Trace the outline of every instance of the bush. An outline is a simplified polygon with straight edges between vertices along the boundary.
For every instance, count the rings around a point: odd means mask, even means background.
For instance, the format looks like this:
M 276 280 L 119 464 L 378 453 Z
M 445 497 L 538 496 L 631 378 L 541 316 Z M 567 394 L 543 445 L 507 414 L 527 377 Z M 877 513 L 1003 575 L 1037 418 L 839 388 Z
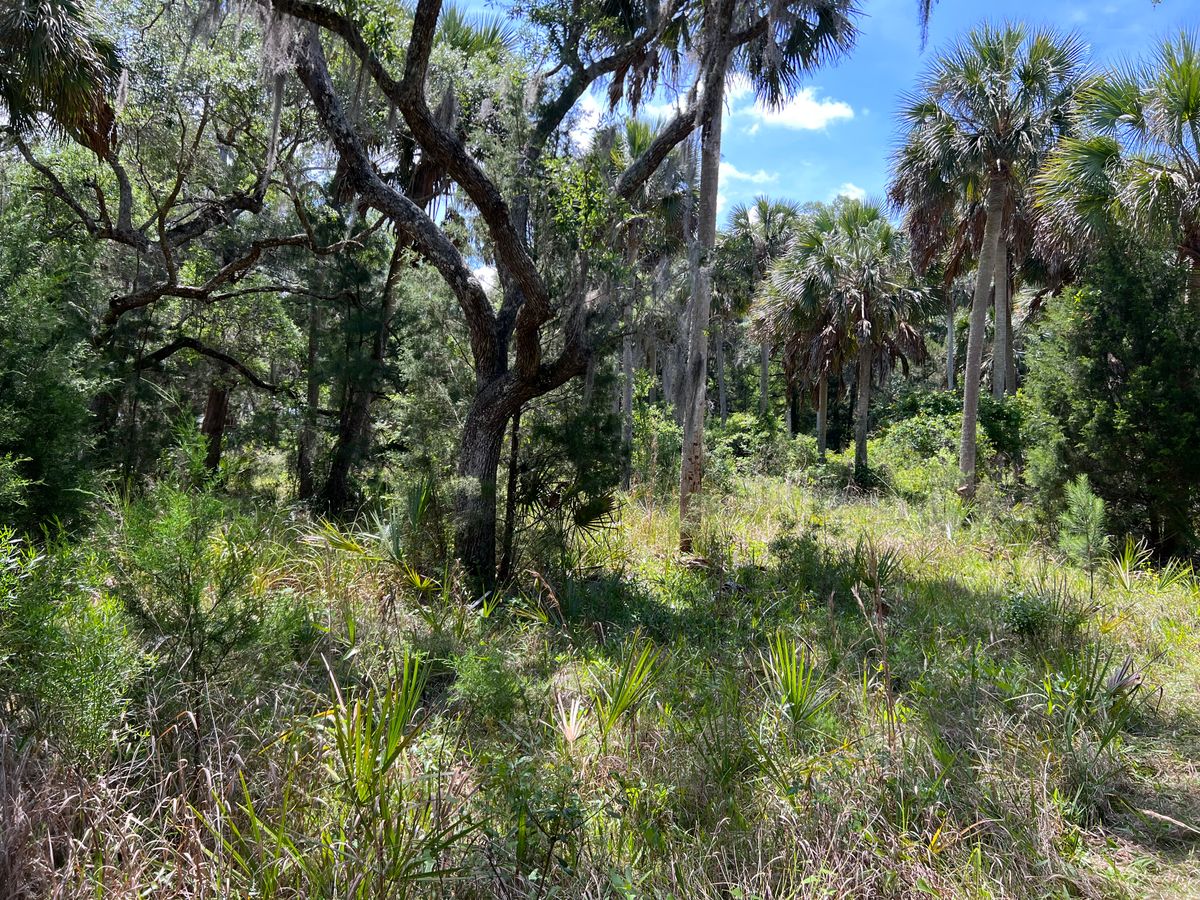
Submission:
M 1084 275 L 1080 287 L 1051 300 L 1028 351 L 1029 371 L 1024 390 L 1029 426 L 1026 479 L 1033 488 L 1044 523 L 1053 523 L 1064 505 L 1067 483 L 1080 474 L 1086 475 L 1097 494 L 1107 503 L 1111 531 L 1145 538 L 1160 551 L 1183 556 L 1200 546 L 1194 525 L 1200 515 L 1200 404 L 1200 322 L 1194 310 L 1182 301 L 1183 274 L 1174 253 L 1119 236 L 1111 239 Z
M 129 631 L 119 602 L 100 587 L 108 576 L 96 555 L 55 544 L 42 551 L 16 537 L 11 529 L 0 529 L 0 718 L 15 724 L 19 729 L 44 734 L 85 750 L 96 750 L 108 740 L 108 726 L 122 716 L 132 682 L 143 664 Z
M 119 505 L 112 525 L 118 589 L 128 611 L 155 642 L 158 661 L 167 672 L 181 672 L 196 680 L 214 675 L 230 654 L 253 646 L 259 637 L 269 608 L 266 586 L 258 574 L 272 548 L 264 520 L 237 513 L 218 495 L 214 484 L 206 480 L 196 459 L 202 445 L 188 436 L 182 456 L 187 474 L 160 482 L 145 498 Z

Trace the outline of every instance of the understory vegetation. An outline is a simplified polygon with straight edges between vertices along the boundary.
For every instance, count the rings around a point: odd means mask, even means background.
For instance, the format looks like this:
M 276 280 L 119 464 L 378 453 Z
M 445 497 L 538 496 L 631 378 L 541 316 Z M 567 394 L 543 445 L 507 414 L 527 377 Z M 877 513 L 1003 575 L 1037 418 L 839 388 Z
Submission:
M 1040 546 L 1019 514 L 972 512 L 938 494 L 916 503 L 827 487 L 828 470 L 800 465 L 787 477 L 733 476 L 687 561 L 674 553 L 679 517 L 650 493 L 629 495 L 616 526 L 571 544 L 568 565 L 528 571 L 521 588 L 476 598 L 453 569 L 415 568 L 430 522 L 412 522 L 405 507 L 343 527 L 263 513 L 188 480 L 181 461 L 154 495 L 130 505 L 114 502 L 83 553 L 52 543 L 37 551 L 11 535 L 4 544 L 5 612 L 0 648 L 8 694 L 4 740 L 4 875 L 20 896 L 432 896 L 1186 896 L 1200 885 L 1190 847 L 1195 845 L 1199 583 L 1187 564 L 1153 568 L 1135 548 L 1090 559 Z

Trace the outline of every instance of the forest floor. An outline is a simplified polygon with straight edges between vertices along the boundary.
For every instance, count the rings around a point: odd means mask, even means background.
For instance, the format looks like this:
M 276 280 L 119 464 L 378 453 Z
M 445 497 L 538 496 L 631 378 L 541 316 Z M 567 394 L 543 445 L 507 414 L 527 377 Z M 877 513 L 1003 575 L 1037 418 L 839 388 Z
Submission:
M 1027 537 L 1004 510 L 967 520 L 955 502 L 915 505 L 770 479 L 741 480 L 708 506 L 695 557 L 679 558 L 673 504 L 634 496 L 612 528 L 580 540 L 560 565 L 526 569 L 523 590 L 483 603 L 374 544 L 371 529 L 342 532 L 295 522 L 278 531 L 253 576 L 284 602 L 263 639 L 225 658 L 219 678 L 155 688 L 129 712 L 131 735 L 87 789 L 78 772 L 63 782 L 90 826 L 55 856 L 53 880 L 103 896 L 149 896 L 169 883 L 179 896 L 365 896 L 778 898 L 859 897 L 1200 897 L 1200 585 L 1189 568 L 1106 564 L 1091 576 Z

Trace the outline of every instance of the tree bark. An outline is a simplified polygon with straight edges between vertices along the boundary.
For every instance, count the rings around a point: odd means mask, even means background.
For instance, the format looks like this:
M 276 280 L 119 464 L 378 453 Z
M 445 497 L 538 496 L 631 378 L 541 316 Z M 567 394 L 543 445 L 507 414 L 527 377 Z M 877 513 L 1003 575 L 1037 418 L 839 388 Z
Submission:
M 488 403 L 488 392 L 477 394 L 468 411 L 459 444 L 457 469 L 458 485 L 455 492 L 456 530 L 455 539 L 456 553 L 478 589 L 489 590 L 495 587 L 496 569 L 496 497 L 497 473 L 508 416 L 507 411 L 498 404 Z
M 759 406 L 760 415 L 763 419 L 767 418 L 769 403 L 769 382 L 770 348 L 769 342 L 764 340 L 760 347 L 760 361 L 759 384 L 760 389 Z
M 993 176 L 988 191 L 984 234 L 978 263 L 968 339 L 967 356 L 964 369 L 964 392 L 962 429 L 960 441 L 960 492 L 967 498 L 973 497 L 976 486 L 976 431 L 978 419 L 978 407 L 987 306 L 1000 242 L 1006 184 L 1001 176 Z
M 1007 388 L 1010 339 L 1009 329 L 1011 322 L 1008 297 L 1007 250 L 1006 243 L 1002 236 L 995 261 L 994 282 L 994 336 L 992 360 L 992 397 L 1001 401 Z
M 1007 330 L 1008 340 L 1006 347 L 1006 361 L 1005 390 L 1008 395 L 1016 395 L 1018 376 L 1015 357 L 1015 332 L 1013 326 L 1013 275 L 1010 266 L 1007 272 L 1006 301 Z
M 718 317 L 713 323 L 714 341 L 717 367 L 718 406 L 720 421 L 723 426 L 726 422 L 728 413 L 725 362 L 725 353 L 722 320 Z
M 954 391 L 956 386 L 956 343 L 957 339 L 955 318 L 956 314 L 955 294 L 951 286 L 947 285 L 946 350 L 946 378 L 947 390 Z
M 873 349 L 869 340 L 860 339 L 858 354 L 856 380 L 855 453 L 854 481 L 863 485 L 868 471 L 867 454 L 867 443 L 871 373 Z
M 657 401 L 657 338 L 652 334 L 649 338 L 646 354 L 646 369 L 650 377 L 650 381 L 647 396 L 648 403 L 652 405 Z
M 499 580 L 502 585 L 511 579 L 514 559 L 514 547 L 516 503 L 519 469 L 519 445 L 521 412 L 519 408 L 512 418 L 510 433 L 510 447 L 505 504 L 505 517 Z
M 626 304 L 624 314 L 624 331 L 622 343 L 622 378 L 620 410 L 622 431 L 622 468 L 621 483 L 624 490 L 629 490 L 631 481 L 633 432 L 633 405 L 634 380 L 632 302 L 632 297 Z
M 317 411 L 320 399 L 320 384 L 317 377 L 317 363 L 319 344 L 319 303 L 315 297 L 309 300 L 306 366 L 306 402 L 297 443 L 298 498 L 303 501 L 311 500 L 315 493 L 315 480 L 313 466 L 316 438 Z
M 704 427 L 706 400 L 708 330 L 712 297 L 712 254 L 715 246 L 722 115 L 723 111 L 723 78 L 705 101 L 708 111 L 701 133 L 700 203 L 695 275 L 692 300 L 688 322 L 687 358 L 683 379 L 683 443 L 680 488 L 680 552 L 691 552 L 694 532 L 699 524 L 699 510 L 692 500 L 701 489 L 704 471 Z
M 819 462 L 825 463 L 827 455 L 827 429 L 828 407 L 828 374 L 822 374 L 818 382 L 817 415 L 817 421 L 816 425 L 818 458 Z
M 223 445 L 223 438 L 227 423 L 231 385 L 219 378 L 210 385 L 201 427 L 201 434 L 205 437 L 207 447 L 205 461 L 206 469 L 211 472 L 217 471 L 221 460 Z

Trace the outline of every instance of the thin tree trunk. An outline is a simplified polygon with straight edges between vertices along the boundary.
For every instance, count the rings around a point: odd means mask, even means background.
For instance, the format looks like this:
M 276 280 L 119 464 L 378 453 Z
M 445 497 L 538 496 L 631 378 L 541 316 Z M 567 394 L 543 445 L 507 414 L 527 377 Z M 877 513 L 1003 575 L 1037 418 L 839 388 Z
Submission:
M 765 419 L 768 413 L 769 399 L 769 382 L 770 348 L 769 342 L 764 340 L 760 347 L 760 360 L 759 383 L 760 390 L 759 405 L 760 416 Z
M 620 409 L 622 429 L 622 488 L 629 491 L 631 480 L 633 432 L 633 405 L 634 382 L 632 299 L 626 305 L 624 317 L 625 321 L 622 345 L 622 388 Z
M 510 431 L 510 449 L 508 467 L 504 531 L 502 545 L 502 555 L 498 581 L 502 584 L 509 582 L 512 574 L 517 490 L 519 469 L 519 446 L 521 411 L 519 408 L 513 416 Z
M 394 247 L 380 302 L 380 316 L 372 338 L 368 371 L 357 379 L 349 378 L 337 436 L 331 457 L 330 469 L 322 490 L 322 499 L 327 509 L 335 513 L 346 512 L 351 504 L 351 472 L 364 454 L 368 443 L 371 408 L 385 367 L 390 326 L 395 310 L 395 287 L 398 281 L 403 257 L 404 244 L 399 239 Z
M 1013 275 L 1010 267 L 1007 273 L 1006 302 L 1007 328 L 1008 341 L 1006 347 L 1006 363 L 1005 390 L 1008 395 L 1015 395 L 1017 388 L 1017 370 L 1015 356 L 1015 347 L 1016 337 L 1013 325 Z
M 726 423 L 728 411 L 725 363 L 725 352 L 722 320 L 718 317 L 714 322 L 713 327 L 717 369 L 718 406 L 721 425 Z
M 868 471 L 867 454 L 867 442 L 871 370 L 873 351 L 870 341 L 862 339 L 858 354 L 856 380 L 855 453 L 854 481 L 859 484 L 863 484 Z
M 320 398 L 320 385 L 317 375 L 317 363 L 319 343 L 319 307 L 317 298 L 311 298 L 309 303 L 306 366 L 307 390 L 303 420 L 298 437 L 297 452 L 298 495 L 300 500 L 306 501 L 312 498 L 315 492 L 315 480 L 313 466 L 316 438 L 317 411 Z
M 219 376 L 211 383 L 208 393 L 200 432 L 205 438 L 207 447 L 205 461 L 206 469 L 213 473 L 219 468 L 223 446 L 223 438 L 227 423 L 231 386 Z
M 1002 237 L 995 262 L 994 281 L 994 336 L 992 360 L 992 397 L 997 400 L 1002 399 L 1007 388 L 1010 335 L 1008 330 L 1011 322 L 1008 306 L 1008 282 L 1007 249 Z
M 960 459 L 961 493 L 969 498 L 974 496 L 976 484 L 976 433 L 984 338 L 988 301 L 999 247 L 1006 186 L 1002 177 L 992 177 L 988 192 L 984 235 L 977 269 L 975 289 L 972 303 L 966 362 L 964 370 L 964 393 L 962 429 L 960 443 Z
M 691 501 L 701 489 L 704 471 L 704 424 L 706 405 L 708 329 L 712 297 L 712 253 L 715 246 L 722 116 L 723 112 L 723 79 L 711 96 L 705 98 L 709 114 L 701 130 L 700 204 L 694 288 L 690 308 L 686 366 L 684 371 L 683 441 L 680 488 L 680 552 L 690 552 L 694 534 L 699 523 L 699 508 Z
M 947 284 L 946 351 L 946 382 L 948 391 L 954 391 L 956 386 L 956 344 L 957 340 L 955 319 L 956 313 L 955 295 L 951 286 Z
M 650 334 L 646 355 L 646 369 L 650 377 L 650 382 L 647 397 L 648 404 L 654 404 L 657 399 L 657 336 Z
M 817 440 L 818 460 L 823 463 L 827 460 L 827 429 L 828 407 L 828 374 L 822 374 L 818 382 L 817 415 Z

